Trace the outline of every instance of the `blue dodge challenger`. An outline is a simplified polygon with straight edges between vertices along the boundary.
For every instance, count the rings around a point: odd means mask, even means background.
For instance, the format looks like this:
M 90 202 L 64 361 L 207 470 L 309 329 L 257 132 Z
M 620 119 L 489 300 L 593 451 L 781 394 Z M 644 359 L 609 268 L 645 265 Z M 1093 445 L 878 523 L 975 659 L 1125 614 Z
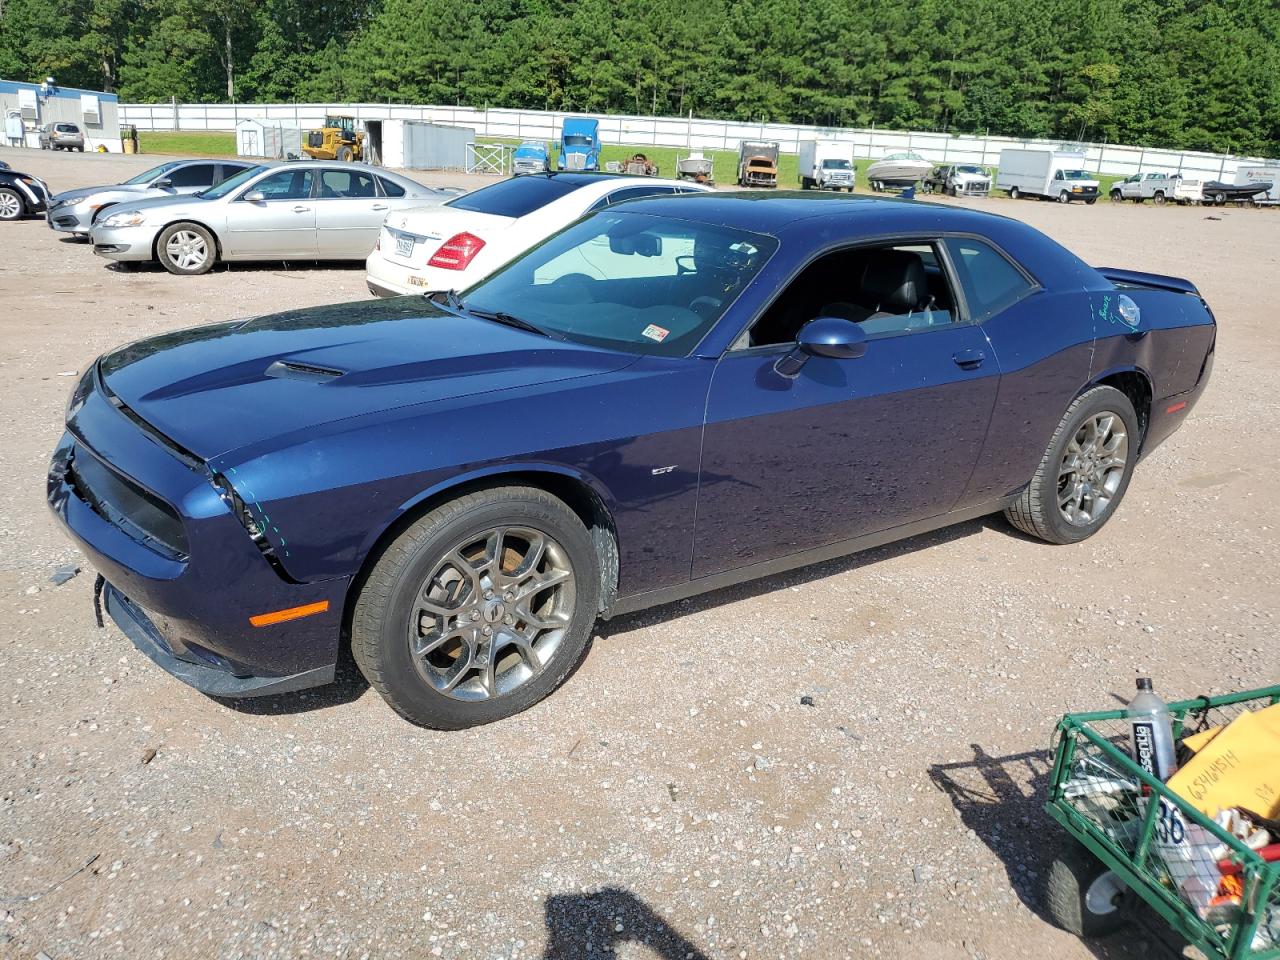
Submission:
M 75 387 L 46 484 L 49 504 L 97 569 L 106 611 L 141 650 L 176 677 L 218 698 L 280 693 L 331 681 L 344 642 L 367 679 L 405 719 L 440 729 L 463 728 L 516 714 L 552 692 L 582 657 L 597 617 L 616 615 L 1002 511 L 1018 529 L 1055 545 L 1093 535 L 1119 507 L 1137 462 L 1175 431 L 1205 388 L 1214 360 L 1215 319 L 1186 279 L 1090 266 L 1024 223 L 953 207 L 847 196 L 708 194 L 628 202 L 587 216 L 467 290 L 302 310 L 160 335 L 104 354 Z

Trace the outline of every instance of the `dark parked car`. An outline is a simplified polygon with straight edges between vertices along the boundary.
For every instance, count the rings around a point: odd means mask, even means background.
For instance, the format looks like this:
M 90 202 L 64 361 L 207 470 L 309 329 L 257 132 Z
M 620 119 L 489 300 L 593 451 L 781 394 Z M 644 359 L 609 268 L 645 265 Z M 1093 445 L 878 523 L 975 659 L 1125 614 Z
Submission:
M 46 123 L 40 130 L 39 139 L 40 149 L 62 149 L 83 152 L 85 147 L 85 141 L 83 132 L 76 123 L 64 122 Z
M 1076 543 L 1097 531 L 1117 509 L 1138 462 L 1179 427 L 1207 384 L 1216 340 L 1213 315 L 1187 280 L 1090 266 L 1024 223 L 962 209 L 840 195 L 742 196 L 710 193 L 609 206 L 560 232 L 465 291 L 307 309 L 161 335 L 113 351 L 89 366 L 73 393 L 48 477 L 48 502 L 104 577 L 106 610 L 139 647 L 164 668 L 206 693 L 236 698 L 327 683 L 346 638 L 364 675 L 405 718 L 450 729 L 500 719 L 530 706 L 558 686 L 582 655 L 596 620 L 1003 511 L 1017 527 L 1050 543 Z
M 28 216 L 41 215 L 46 211 L 49 200 L 49 192 L 46 184 L 38 178 L 6 168 L 0 169 L 0 221 L 13 221 Z

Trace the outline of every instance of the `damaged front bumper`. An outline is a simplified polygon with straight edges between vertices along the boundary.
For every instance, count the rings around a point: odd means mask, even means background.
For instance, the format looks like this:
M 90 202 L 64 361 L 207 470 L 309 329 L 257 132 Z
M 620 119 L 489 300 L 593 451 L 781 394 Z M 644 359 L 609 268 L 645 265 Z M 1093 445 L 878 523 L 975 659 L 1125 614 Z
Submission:
M 51 509 L 106 582 L 103 595 L 108 613 L 140 650 L 168 672 L 208 695 L 234 698 L 280 693 L 326 683 L 334 676 L 348 577 L 303 584 L 291 581 L 272 566 L 214 488 L 205 466 L 165 446 L 160 436 L 145 432 L 128 410 L 104 396 L 95 371 L 92 385 L 71 417 L 51 460 L 46 493 Z M 318 610 L 314 615 L 256 626 L 250 618 L 307 605 Z

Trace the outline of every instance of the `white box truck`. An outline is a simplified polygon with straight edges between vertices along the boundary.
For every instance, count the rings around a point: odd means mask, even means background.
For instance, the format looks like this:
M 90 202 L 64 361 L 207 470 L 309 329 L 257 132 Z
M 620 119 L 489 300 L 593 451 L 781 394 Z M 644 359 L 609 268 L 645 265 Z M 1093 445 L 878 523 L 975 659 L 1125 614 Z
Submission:
M 802 189 L 815 188 L 853 191 L 856 177 L 853 161 L 853 144 L 831 140 L 806 140 L 798 142 L 798 178 Z
M 1084 169 L 1086 157 L 1082 152 L 1032 148 L 1028 149 L 1006 149 L 1001 151 L 996 187 L 1015 199 L 1024 195 L 1056 200 L 1063 203 L 1079 200 L 1091 205 L 1096 202 L 1099 194 L 1099 182 Z

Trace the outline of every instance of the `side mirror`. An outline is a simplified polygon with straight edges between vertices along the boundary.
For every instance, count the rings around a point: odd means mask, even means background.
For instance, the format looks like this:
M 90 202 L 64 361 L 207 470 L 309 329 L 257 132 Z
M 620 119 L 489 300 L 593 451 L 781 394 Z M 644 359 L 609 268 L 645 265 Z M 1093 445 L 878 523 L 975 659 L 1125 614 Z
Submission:
M 263 191 L 253 190 L 244 194 L 242 199 L 248 202 L 255 203 L 264 202 L 266 198 Z
M 153 183 L 153 187 L 163 189 L 169 189 L 173 187 L 172 181 L 166 177 L 158 180 Z
M 775 362 L 775 370 L 784 377 L 796 377 L 811 355 L 837 359 L 851 359 L 863 356 L 866 350 L 866 335 L 863 329 L 851 321 L 837 317 L 820 317 L 806 323 L 798 332 L 796 348 Z

